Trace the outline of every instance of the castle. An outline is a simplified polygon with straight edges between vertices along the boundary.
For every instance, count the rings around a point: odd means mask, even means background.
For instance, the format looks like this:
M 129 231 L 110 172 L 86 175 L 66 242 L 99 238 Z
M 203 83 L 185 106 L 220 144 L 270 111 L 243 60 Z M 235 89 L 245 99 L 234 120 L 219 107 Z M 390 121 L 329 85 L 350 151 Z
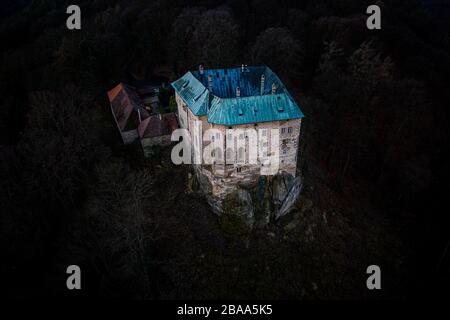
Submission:
M 221 161 L 214 161 L 210 164 L 193 164 L 195 175 L 203 192 L 207 195 L 208 201 L 219 215 L 227 210 L 230 196 L 239 203 L 238 211 L 252 203 L 252 207 L 257 206 L 254 202 L 262 201 L 264 197 L 256 199 L 249 190 L 261 189 L 259 193 L 269 192 L 272 198 L 276 197 L 275 211 L 279 212 L 290 206 L 298 195 L 300 187 L 297 177 L 297 157 L 299 145 L 301 122 L 304 115 L 277 75 L 268 66 L 257 66 L 253 67 L 242 65 L 241 67 L 224 69 L 206 69 L 201 65 L 197 71 L 191 71 L 172 83 L 175 92 L 178 111 L 178 120 L 180 127 L 188 130 L 193 149 L 202 149 L 215 140 L 220 140 L 225 151 L 223 154 L 218 150 L 214 156 Z M 262 146 L 260 140 L 249 139 L 248 131 L 256 131 L 265 138 L 263 156 L 277 155 L 277 170 L 272 176 L 283 175 L 282 183 L 277 183 L 285 190 L 279 191 L 280 187 L 271 184 L 270 188 L 260 187 L 271 178 L 261 175 L 264 164 L 259 155 L 256 162 L 251 161 L 248 151 L 256 143 L 259 151 Z M 202 135 L 209 129 L 215 129 L 216 134 L 206 138 Z M 231 130 L 237 130 L 240 134 L 230 135 Z M 275 137 L 277 141 L 275 145 L 269 142 Z M 263 211 L 274 211 L 272 207 L 263 209 Z M 200 131 L 196 129 L 201 123 Z M 246 208 L 244 214 L 249 214 Z M 290 203 L 286 204 L 287 199 Z

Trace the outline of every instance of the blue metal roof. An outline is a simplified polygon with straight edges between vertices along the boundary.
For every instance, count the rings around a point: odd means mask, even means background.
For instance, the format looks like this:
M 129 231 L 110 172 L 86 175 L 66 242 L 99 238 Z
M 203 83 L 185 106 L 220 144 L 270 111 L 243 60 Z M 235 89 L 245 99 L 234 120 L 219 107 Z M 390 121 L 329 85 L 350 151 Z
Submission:
M 244 67 L 244 71 L 240 68 L 216 69 L 204 70 L 203 75 L 198 71 L 193 71 L 192 73 L 196 79 L 197 79 L 207 88 L 209 87 L 208 78 L 211 75 L 212 83 L 212 90 L 213 94 L 221 98 L 232 98 L 236 97 L 236 88 L 239 87 L 241 97 L 260 95 L 261 87 L 261 77 L 264 73 L 265 78 L 264 89 L 264 94 L 270 94 L 273 82 L 277 87 L 277 93 L 281 93 L 286 90 L 280 80 L 274 74 L 269 68 L 262 66 L 258 67 Z
M 231 125 L 265 122 L 298 118 L 302 118 L 303 114 L 294 102 L 285 94 L 268 94 L 268 95 L 226 99 L 222 99 L 213 105 L 208 113 L 208 122 L 230 126 Z
M 243 71 L 241 68 L 219 69 L 204 70 L 202 75 L 199 71 L 188 72 L 180 79 L 172 83 L 175 90 L 196 116 L 207 115 L 209 123 L 227 125 L 233 125 L 300 118 L 304 117 L 302 112 L 278 77 L 266 66 L 258 67 L 245 67 Z M 261 96 L 261 77 L 264 73 L 265 78 L 264 85 L 264 92 Z M 236 97 L 236 87 L 240 87 L 240 97 Z M 276 94 L 271 93 L 273 83 L 276 87 Z M 207 88 L 211 86 L 211 91 Z
M 195 78 L 191 72 L 187 72 L 183 77 L 176 81 L 171 84 L 175 90 L 192 111 L 194 115 L 198 116 L 207 115 L 207 113 L 209 102 L 210 92 Z

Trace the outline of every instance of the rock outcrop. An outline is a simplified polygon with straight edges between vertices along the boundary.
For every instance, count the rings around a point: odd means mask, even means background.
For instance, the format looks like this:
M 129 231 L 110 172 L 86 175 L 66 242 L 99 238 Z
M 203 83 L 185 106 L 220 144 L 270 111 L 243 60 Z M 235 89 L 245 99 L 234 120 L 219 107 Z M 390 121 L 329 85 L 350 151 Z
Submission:
M 211 191 L 212 189 L 209 179 L 203 176 L 200 171 L 196 171 L 196 173 L 189 176 L 189 190 L 195 192 L 201 191 L 206 197 L 214 212 L 219 215 L 219 220 L 222 227 L 226 232 L 238 234 L 247 233 L 256 228 L 263 228 L 273 221 L 278 219 L 288 213 L 301 192 L 302 182 L 300 177 L 294 177 L 287 173 L 283 172 L 274 176 L 259 176 L 256 181 L 241 181 L 236 185 L 236 189 L 229 193 L 224 198 L 215 197 Z

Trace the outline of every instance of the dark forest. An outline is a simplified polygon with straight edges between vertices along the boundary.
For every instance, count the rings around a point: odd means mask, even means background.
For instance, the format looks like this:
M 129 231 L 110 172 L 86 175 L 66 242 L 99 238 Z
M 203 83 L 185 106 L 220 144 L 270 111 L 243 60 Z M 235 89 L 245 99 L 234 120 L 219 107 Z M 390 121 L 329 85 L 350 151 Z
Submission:
M 66 29 L 67 7 L 73 1 L 59 0 L 0 1 L 0 206 L 1 272 L 4 292 L 11 298 L 64 297 L 91 298 L 170 299 L 396 299 L 440 297 L 450 278 L 450 248 L 447 183 L 450 179 L 449 137 L 450 105 L 450 5 L 447 1 L 376 0 L 382 11 L 382 29 L 368 31 L 366 8 L 375 1 L 343 0 L 286 1 L 264 0 L 243 1 L 125 0 L 77 0 L 82 12 L 82 30 Z M 298 165 L 306 184 L 294 209 L 283 220 L 244 236 L 223 231 L 204 198 L 186 191 L 188 166 L 175 166 L 170 160 L 170 150 L 160 149 L 152 159 L 144 158 L 136 145 L 123 145 L 112 118 L 106 93 L 120 81 L 151 78 L 163 72 L 171 82 L 189 70 L 197 70 L 200 63 L 212 68 L 266 64 L 279 75 L 304 111 Z M 375 263 L 383 269 L 383 290 L 366 290 L 366 268 Z M 67 265 L 79 265 L 83 271 L 83 290 L 68 291 L 66 287 Z

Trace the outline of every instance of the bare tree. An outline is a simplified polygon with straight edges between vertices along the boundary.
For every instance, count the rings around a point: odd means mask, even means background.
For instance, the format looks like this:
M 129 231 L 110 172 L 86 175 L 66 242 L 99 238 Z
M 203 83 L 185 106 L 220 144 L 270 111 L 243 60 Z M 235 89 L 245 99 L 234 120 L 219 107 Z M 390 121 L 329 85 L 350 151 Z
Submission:
M 231 65 L 236 62 L 238 50 L 239 28 L 230 11 L 226 8 L 222 8 L 205 11 L 201 8 L 191 8 L 182 12 L 175 21 L 172 27 L 172 31 L 171 46 L 173 50 L 174 59 L 174 63 L 182 69 L 191 68 L 201 63 L 211 67 L 222 67 Z
M 92 163 L 108 153 L 107 149 L 100 142 L 99 132 L 101 127 L 96 106 L 91 98 L 74 86 L 68 86 L 59 93 L 44 91 L 32 93 L 30 97 L 31 110 L 28 115 L 28 122 L 24 136 L 19 145 L 20 154 L 25 160 L 25 168 L 27 185 L 32 193 L 36 193 L 40 198 L 57 207 L 67 208 L 73 206 L 76 202 L 78 193 L 85 185 L 89 176 L 90 167 Z
M 292 36 L 288 29 L 282 28 L 268 28 L 259 35 L 250 50 L 253 64 L 259 64 L 263 63 L 268 65 L 280 74 L 298 76 L 303 58 L 300 42 Z
M 103 280 L 104 287 L 118 282 L 124 287 L 129 289 L 133 295 L 145 298 L 152 298 L 156 294 L 152 291 L 150 249 L 150 245 L 153 238 L 155 226 L 149 212 L 150 200 L 152 194 L 153 180 L 149 173 L 148 169 L 141 169 L 134 171 L 120 161 L 112 159 L 97 169 L 98 183 L 92 188 L 87 206 L 88 221 L 94 255 L 93 265 L 104 275 Z

